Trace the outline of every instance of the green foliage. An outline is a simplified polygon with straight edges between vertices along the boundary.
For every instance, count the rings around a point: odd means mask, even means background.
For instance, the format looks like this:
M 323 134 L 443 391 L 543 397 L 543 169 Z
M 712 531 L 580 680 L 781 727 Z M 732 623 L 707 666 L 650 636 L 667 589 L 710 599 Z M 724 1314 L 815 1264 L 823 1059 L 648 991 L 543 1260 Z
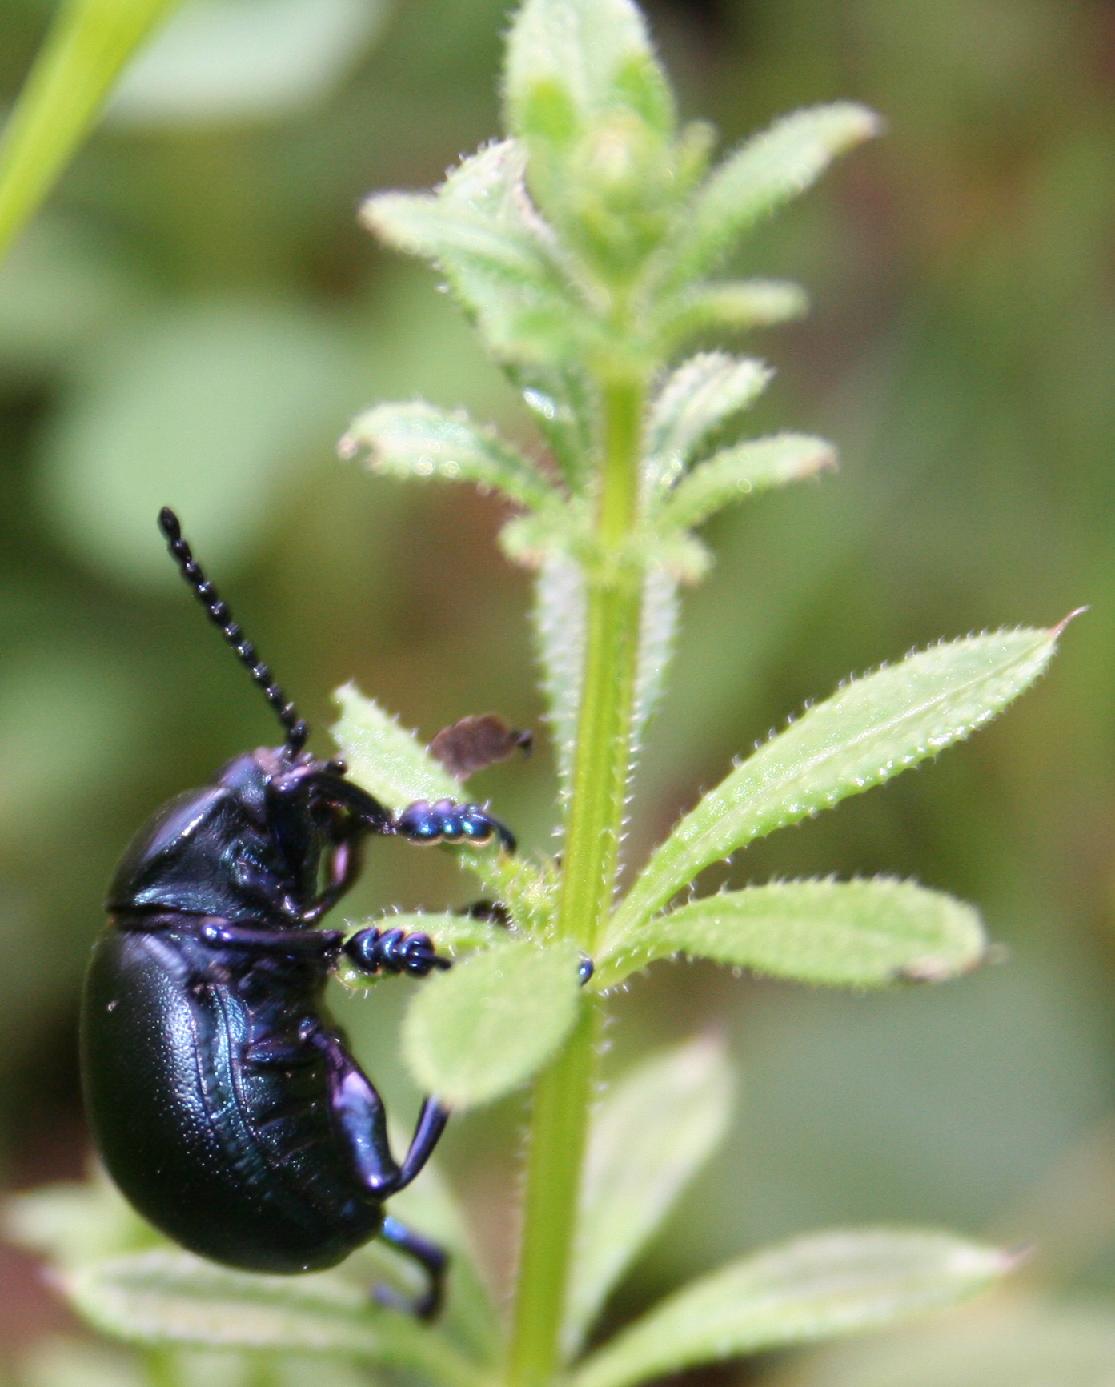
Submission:
M 112 84 L 135 49 L 177 4 L 177 0 L 66 0 L 0 140 L 0 259 L 47 193 L 93 123 Z
M 639 743 L 664 682 L 678 617 L 680 584 L 702 578 L 710 556 L 693 531 L 731 504 L 833 466 L 831 445 L 803 434 L 746 435 L 747 412 L 771 377 L 757 359 L 707 349 L 709 332 L 749 330 L 802 312 L 802 291 L 778 280 L 709 279 L 757 225 L 815 182 L 837 156 L 878 132 L 874 115 L 847 102 L 788 116 L 715 165 L 708 126 L 679 127 L 672 92 L 630 0 L 525 0 L 510 29 L 504 91 L 508 137 L 463 160 L 433 193 L 379 193 L 363 203 L 361 221 L 385 242 L 432 263 L 537 421 L 552 462 L 538 462 L 464 414 L 421 403 L 375 406 L 354 419 L 340 450 L 397 479 L 468 481 L 520 508 L 501 533 L 504 552 L 536 575 L 535 628 L 558 764 L 560 852 L 543 861 L 487 849 L 448 849 L 509 911 L 507 932 L 448 915 L 397 917 L 432 932 L 460 963 L 420 988 L 403 1023 L 403 1055 L 416 1082 L 458 1108 L 493 1101 L 533 1083 L 519 1275 L 510 1327 L 503 1334 L 451 1198 L 427 1177 L 399 1202 L 452 1247 L 460 1269 L 445 1325 L 432 1329 L 367 1305 L 343 1276 L 280 1281 L 215 1270 L 165 1251 L 104 1259 L 105 1248 L 65 1269 L 65 1286 L 78 1309 L 110 1332 L 155 1345 L 205 1344 L 319 1355 L 396 1369 L 430 1383 L 622 1387 L 696 1365 L 881 1326 L 959 1300 L 1012 1269 L 1010 1256 L 939 1233 L 893 1229 L 827 1232 L 747 1257 L 682 1289 L 592 1351 L 584 1347 L 602 1309 L 723 1135 L 732 1087 L 722 1050 L 705 1040 L 645 1061 L 596 1104 L 601 1018 L 608 992 L 650 963 L 688 956 L 804 983 L 863 988 L 955 977 L 976 967 L 987 951 L 976 912 L 945 895 L 897 880 L 779 882 L 700 897 L 702 872 L 754 841 L 918 765 L 990 720 L 1044 671 L 1062 629 L 1001 631 L 939 645 L 846 685 L 741 761 L 675 825 L 619 895 L 621 847 Z M 355 780 L 393 809 L 415 798 L 462 797 L 461 787 L 410 732 L 347 684 L 334 736 Z M 576 970 L 586 954 L 598 969 L 583 989 Z
M 647 1059 L 608 1092 L 594 1113 L 579 1212 L 580 1226 L 564 1337 L 567 1350 L 579 1349 L 608 1295 L 665 1219 L 679 1196 L 719 1145 L 727 1129 L 733 1104 L 733 1077 L 722 1047 L 710 1038 L 700 1038 Z
M 294 1279 L 232 1273 L 181 1253 L 158 1251 L 115 1261 L 102 1262 L 66 1273 L 66 1289 L 76 1306 L 99 1328 L 136 1342 L 323 1354 L 407 1370 L 433 1381 L 464 1386 L 480 1380 L 440 1337 L 406 1316 L 368 1308 L 367 1293 L 339 1278 L 324 1275 Z
M 934 1232 L 864 1229 L 831 1232 L 802 1239 L 744 1259 L 693 1283 L 653 1309 L 586 1362 L 573 1376 L 575 1387 L 624 1387 L 684 1368 L 734 1355 L 846 1335 L 895 1322 L 912 1314 L 969 1296 L 1009 1269 L 1012 1261 L 1007 1254 Z
M 578 949 L 568 940 L 544 949 L 528 938 L 504 943 L 472 957 L 445 974 L 430 980 L 409 1010 L 403 1034 L 403 1052 L 422 1088 L 437 1093 L 452 1107 L 493 1100 L 518 1087 L 549 1060 L 572 1028 L 578 1005 L 577 973 Z

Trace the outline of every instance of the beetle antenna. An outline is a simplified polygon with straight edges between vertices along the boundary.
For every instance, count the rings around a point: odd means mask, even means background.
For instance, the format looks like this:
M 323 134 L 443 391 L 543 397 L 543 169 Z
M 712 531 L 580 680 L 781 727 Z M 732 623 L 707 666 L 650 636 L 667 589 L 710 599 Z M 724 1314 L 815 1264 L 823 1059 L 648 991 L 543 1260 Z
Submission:
M 159 512 L 158 524 L 185 579 L 240 660 L 248 669 L 254 682 L 259 685 L 285 730 L 285 745 L 292 754 L 300 751 L 308 738 L 310 730 L 308 723 L 300 717 L 293 702 L 288 701 L 281 687 L 273 681 L 270 668 L 260 660 L 254 644 L 246 639 L 239 624 L 233 620 L 230 610 L 193 556 L 190 546 L 182 535 L 179 519 L 173 510 L 164 506 Z

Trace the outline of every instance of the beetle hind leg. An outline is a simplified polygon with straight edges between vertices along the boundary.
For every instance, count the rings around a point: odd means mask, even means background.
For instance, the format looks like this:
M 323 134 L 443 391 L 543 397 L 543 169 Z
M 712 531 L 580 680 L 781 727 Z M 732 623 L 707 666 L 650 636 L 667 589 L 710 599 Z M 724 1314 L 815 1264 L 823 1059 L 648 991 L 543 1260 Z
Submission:
M 384 1219 L 380 1235 L 389 1244 L 418 1263 L 428 1278 L 426 1289 L 416 1298 L 412 1299 L 386 1285 L 381 1284 L 374 1287 L 372 1293 L 376 1301 L 382 1305 L 403 1311 L 423 1320 L 431 1320 L 438 1314 L 442 1303 L 448 1255 L 442 1247 L 420 1235 L 389 1214 Z

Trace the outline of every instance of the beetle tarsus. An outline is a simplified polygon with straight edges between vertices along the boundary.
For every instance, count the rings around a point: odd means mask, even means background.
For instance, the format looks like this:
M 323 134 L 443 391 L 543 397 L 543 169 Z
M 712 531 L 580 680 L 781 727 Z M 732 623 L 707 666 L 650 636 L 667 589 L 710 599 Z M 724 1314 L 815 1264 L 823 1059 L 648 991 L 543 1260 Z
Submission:
M 373 975 L 383 972 L 392 974 L 407 973 L 413 976 L 425 977 L 435 969 L 449 969 L 451 961 L 437 952 L 429 935 L 423 932 L 408 932 L 399 928 L 384 930 L 374 927 L 368 927 L 354 935 L 343 945 L 343 953 L 363 972 Z
M 406 806 L 395 815 L 388 831 L 420 844 L 448 843 L 482 847 L 497 836 L 505 852 L 516 852 L 516 840 L 510 829 L 477 803 L 460 803 L 446 798 L 435 801 L 419 800 Z
M 430 1320 L 436 1317 L 441 1307 L 448 1256 L 444 1249 L 416 1233 L 391 1215 L 384 1218 L 381 1235 L 384 1240 L 418 1263 L 429 1277 L 426 1290 L 416 1299 L 409 1298 L 389 1286 L 379 1284 L 373 1288 L 372 1295 L 379 1304 L 408 1313 L 422 1320 Z

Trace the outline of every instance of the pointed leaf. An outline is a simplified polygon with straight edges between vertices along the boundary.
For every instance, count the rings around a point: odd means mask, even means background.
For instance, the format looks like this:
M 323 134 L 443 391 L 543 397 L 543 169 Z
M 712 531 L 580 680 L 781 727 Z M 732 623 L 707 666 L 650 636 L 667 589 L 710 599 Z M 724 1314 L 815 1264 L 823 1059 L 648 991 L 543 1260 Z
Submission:
M 781 281 L 745 280 L 732 282 L 709 283 L 687 286 L 681 293 L 661 300 L 656 315 L 661 340 L 671 354 L 692 338 L 720 332 L 737 332 L 775 324 L 802 317 L 809 306 L 805 292 L 797 285 Z
M 948 896 L 907 882 L 879 879 L 853 882 L 807 881 L 758 886 L 694 901 L 629 932 L 597 960 L 596 985 L 608 987 L 653 961 L 681 954 L 751 970 L 757 974 L 816 984 L 875 987 L 906 981 L 940 981 L 970 971 L 984 957 L 985 941 L 977 912 Z
M 536 578 L 533 620 L 536 649 L 542 673 L 542 688 L 545 696 L 551 740 L 557 763 L 562 804 L 566 802 L 570 791 L 576 736 L 580 683 L 584 654 L 584 586 L 581 571 L 573 560 L 555 554 L 543 563 Z
M 715 169 L 699 190 L 675 243 L 670 269 L 675 280 L 692 280 L 705 274 L 755 222 L 812 185 L 836 156 L 880 132 L 880 121 L 869 109 L 853 103 L 838 103 L 793 112 L 748 141 Z
M 605 1096 L 594 1114 L 579 1223 L 581 1232 L 576 1251 L 566 1329 L 566 1349 L 571 1353 L 578 1349 L 607 1296 L 670 1213 L 680 1193 L 720 1143 L 726 1130 L 733 1099 L 732 1074 L 719 1041 L 705 1036 L 649 1058 Z
M 572 1377 L 573 1387 L 623 1387 L 701 1363 L 874 1329 L 965 1298 L 1013 1268 L 1011 1256 L 937 1232 L 867 1229 L 838 1231 L 803 1238 L 736 1262 L 671 1296 L 589 1358 Z
M 647 575 L 644 587 L 641 621 L 639 659 L 637 670 L 633 716 L 633 747 L 636 755 L 640 738 L 662 695 L 666 675 L 673 653 L 680 612 L 677 577 L 665 570 L 652 569 Z
M 653 405 L 647 427 L 647 483 L 650 494 L 675 482 L 707 438 L 755 400 L 771 378 L 771 371 L 760 362 L 746 358 L 737 358 L 721 352 L 706 352 L 693 357 L 678 366 L 665 381 Z
M 373 700 L 360 693 L 354 684 L 349 683 L 336 690 L 334 697 L 341 710 L 341 717 L 329 730 L 346 761 L 350 777 L 389 808 L 397 809 L 417 799 L 457 798 L 461 786 L 429 753 L 414 734 L 405 728 Z
M 508 43 L 505 85 L 507 128 L 525 138 L 558 139 L 605 112 L 616 108 L 632 110 L 662 135 L 671 131 L 674 117 L 672 97 L 666 79 L 655 60 L 642 17 L 631 0 L 526 0 L 515 18 Z
M 546 505 L 558 495 L 529 460 L 498 437 L 494 430 L 477 426 L 463 413 L 451 413 L 420 402 L 403 405 L 381 405 L 358 415 L 338 446 L 343 458 L 366 454 L 366 463 L 375 473 L 403 478 L 436 479 L 471 482 L 483 491 L 497 490 L 521 506 L 535 508 Z
M 444 769 L 412 733 L 349 682 L 333 694 L 342 714 L 330 731 L 347 764 L 350 777 L 388 808 L 396 811 L 414 800 L 461 799 L 461 784 Z M 553 889 L 540 869 L 520 856 L 513 856 L 489 846 L 475 851 L 455 845 L 451 850 L 461 866 L 475 873 L 488 891 L 505 904 L 524 929 L 543 918 Z
M 424 1380 L 459 1387 L 475 1387 L 477 1374 L 435 1331 L 412 1318 L 372 1305 L 364 1291 L 335 1276 L 281 1277 L 235 1273 L 180 1253 L 159 1251 L 105 1262 L 63 1273 L 62 1284 L 78 1310 L 103 1331 L 140 1343 L 194 1345 L 332 1355 L 414 1372 Z
M 782 434 L 745 443 L 723 450 L 700 464 L 680 481 L 662 500 L 653 519 L 657 531 L 695 528 L 723 508 L 748 496 L 812 476 L 823 470 L 835 467 L 835 454 L 830 444 L 818 438 L 802 435 Z
M 368 197 L 359 210 L 362 223 L 384 241 L 405 252 L 420 255 L 437 263 L 457 260 L 512 283 L 546 283 L 554 271 L 538 239 L 522 230 L 516 232 L 506 225 L 496 225 L 490 218 L 452 205 L 435 195 L 387 192 Z
M 429 979 L 411 1004 L 403 1028 L 403 1050 L 408 1064 L 420 1085 L 454 1108 L 494 1100 L 524 1084 L 556 1051 L 573 1025 L 579 1001 L 578 950 L 570 943 L 553 944 L 541 949 L 532 940 L 518 939 L 471 957 L 450 971 Z
M 361 219 L 370 230 L 399 249 L 428 258 L 443 271 L 451 289 L 470 311 L 493 352 L 505 363 L 574 362 L 584 345 L 578 331 L 580 320 L 571 310 L 569 285 L 551 231 L 532 209 L 522 181 L 522 153 L 514 144 L 507 142 L 483 150 L 453 170 L 435 194 L 386 193 L 373 196 L 362 206 Z
M 967 736 L 1001 710 L 1039 676 L 1050 659 L 1062 626 L 1049 631 L 1022 629 L 975 636 L 933 647 L 850 683 L 758 749 L 680 821 L 652 857 L 614 918 L 615 937 L 654 914 L 708 866 L 757 838 L 881 783 Z

